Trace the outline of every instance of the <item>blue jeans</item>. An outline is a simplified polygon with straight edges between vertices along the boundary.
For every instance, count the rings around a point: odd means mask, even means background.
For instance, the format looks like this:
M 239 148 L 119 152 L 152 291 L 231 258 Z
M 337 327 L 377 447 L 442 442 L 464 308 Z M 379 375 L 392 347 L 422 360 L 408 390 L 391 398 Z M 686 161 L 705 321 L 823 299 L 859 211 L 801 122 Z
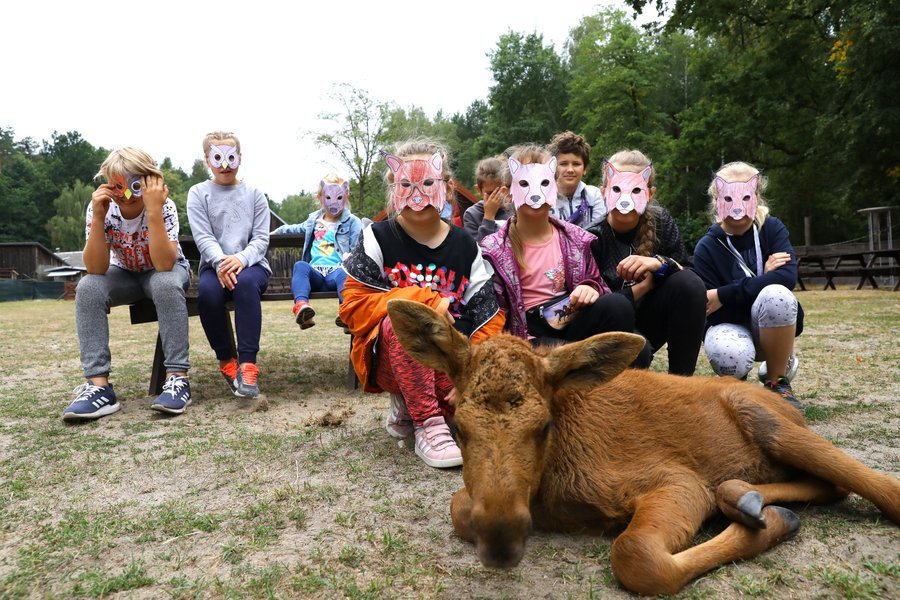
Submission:
M 303 261 L 297 261 L 293 267 L 292 280 L 292 291 L 296 302 L 301 300 L 308 302 L 311 292 L 330 291 L 337 291 L 341 303 L 343 299 L 341 294 L 347 275 L 343 268 L 336 268 L 325 277 L 308 263 Z
M 226 301 L 233 300 L 235 316 L 234 320 L 239 362 L 255 363 L 259 348 L 262 320 L 260 298 L 268 286 L 269 273 L 262 267 L 256 264 L 241 270 L 234 289 L 230 291 L 222 287 L 214 269 L 205 269 L 200 273 L 198 291 L 198 306 L 201 323 L 211 346 L 219 360 L 233 359 L 232 342 L 229 338 L 227 321 L 230 317 L 226 308 Z

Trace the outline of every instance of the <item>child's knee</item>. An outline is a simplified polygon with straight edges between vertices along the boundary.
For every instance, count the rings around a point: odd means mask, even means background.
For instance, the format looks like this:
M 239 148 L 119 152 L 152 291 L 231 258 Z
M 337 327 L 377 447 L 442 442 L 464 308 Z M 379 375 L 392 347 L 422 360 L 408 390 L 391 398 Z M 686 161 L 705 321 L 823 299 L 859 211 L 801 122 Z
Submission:
M 798 312 L 798 301 L 792 292 L 783 285 L 773 284 L 763 288 L 754 304 L 755 319 L 761 328 L 780 327 L 796 324 Z
M 106 305 L 109 300 L 109 290 L 105 276 L 87 274 L 78 283 L 76 287 L 76 306 L 101 305 Z
M 704 350 L 715 373 L 720 376 L 730 375 L 740 379 L 745 378 L 752 369 L 756 353 L 751 334 L 743 328 L 727 325 L 713 326 L 708 330 L 704 342 Z

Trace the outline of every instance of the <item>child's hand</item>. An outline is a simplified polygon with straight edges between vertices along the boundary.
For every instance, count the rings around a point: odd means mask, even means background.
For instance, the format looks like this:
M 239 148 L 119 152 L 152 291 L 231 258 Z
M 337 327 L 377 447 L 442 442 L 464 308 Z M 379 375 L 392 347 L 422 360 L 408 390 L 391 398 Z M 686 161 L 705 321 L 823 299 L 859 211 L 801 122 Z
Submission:
M 502 186 L 496 189 L 484 199 L 484 218 L 491 221 L 495 220 L 497 214 L 506 201 L 507 189 Z
M 624 259 L 617 265 L 616 274 L 625 281 L 632 282 L 637 282 L 642 280 L 646 274 L 658 271 L 662 265 L 657 258 L 637 255 L 630 255 Z
M 717 289 L 707 290 L 707 298 L 706 315 L 707 317 L 719 309 L 723 306 L 719 298 Z
M 168 196 L 169 190 L 161 177 L 155 176 L 146 176 L 141 178 L 142 194 L 142 198 L 145 206 L 149 211 L 161 210 Z
M 573 310 L 577 310 L 583 307 L 592 305 L 600 296 L 599 292 L 591 286 L 585 285 L 578 285 L 570 295 L 570 300 L 569 304 Z
M 95 219 L 104 219 L 109 209 L 110 202 L 114 199 L 113 193 L 116 187 L 113 184 L 107 183 L 99 186 L 93 193 L 91 198 L 93 214 Z
M 439 315 L 443 315 L 448 322 L 452 326 L 455 322 L 455 318 L 449 313 L 450 299 L 448 298 L 442 298 L 438 306 L 435 310 Z
M 243 264 L 237 256 L 231 255 L 227 255 L 219 261 L 217 269 L 217 276 L 223 288 L 233 290 L 237 282 L 238 275 L 243 269 Z
M 764 274 L 775 270 L 789 263 L 791 259 L 790 254 L 785 252 L 777 252 L 770 255 L 765 264 L 764 269 Z
M 456 405 L 457 400 L 455 387 L 452 387 L 447 394 L 445 398 L 445 401 L 452 406 Z

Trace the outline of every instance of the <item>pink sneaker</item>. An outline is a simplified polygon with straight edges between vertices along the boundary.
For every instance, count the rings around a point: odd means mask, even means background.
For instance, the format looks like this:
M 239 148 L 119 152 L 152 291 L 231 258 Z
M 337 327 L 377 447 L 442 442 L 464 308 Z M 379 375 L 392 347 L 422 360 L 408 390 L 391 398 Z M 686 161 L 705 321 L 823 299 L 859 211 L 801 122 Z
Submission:
M 413 431 L 413 423 L 408 411 L 405 401 L 401 395 L 392 393 L 390 408 L 385 421 L 385 428 L 392 437 L 399 439 L 404 439 L 410 435 Z
M 423 426 L 415 428 L 415 452 L 427 465 L 437 468 L 460 467 L 463 463 L 461 452 L 453 438 L 445 419 L 440 415 L 426 420 Z
M 309 303 L 301 300 L 296 302 L 292 311 L 295 317 L 297 323 L 301 329 L 306 329 L 315 325 L 314 316 L 315 318 L 315 311 Z

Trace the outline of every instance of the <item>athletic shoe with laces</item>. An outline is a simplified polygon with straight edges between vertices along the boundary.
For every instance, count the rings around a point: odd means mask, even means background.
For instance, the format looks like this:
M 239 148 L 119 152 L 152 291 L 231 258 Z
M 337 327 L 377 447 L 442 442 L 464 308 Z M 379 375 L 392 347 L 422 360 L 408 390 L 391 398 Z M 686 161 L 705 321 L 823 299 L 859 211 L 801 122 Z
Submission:
M 784 377 L 789 383 L 792 382 L 797 372 L 799 365 L 799 359 L 792 353 L 789 358 Z M 767 369 L 767 363 L 763 360 L 758 370 L 758 379 L 764 384 L 769 381 Z
M 236 393 L 237 389 L 236 380 L 239 363 L 236 359 L 232 358 L 226 365 L 219 368 L 220 372 L 227 382 L 232 393 Z
M 385 421 L 385 428 L 390 436 L 399 439 L 404 439 L 410 435 L 414 429 L 413 423 L 408 411 L 405 401 L 401 395 L 392 393 L 390 408 Z
M 789 403 L 802 413 L 804 412 L 804 406 L 798 401 L 794 395 L 789 381 L 784 377 L 779 377 L 776 382 L 769 381 L 764 384 L 766 388 L 780 395 Z
M 259 370 L 255 363 L 245 363 L 238 368 L 236 380 L 236 386 L 235 395 L 242 397 L 257 397 L 260 392 L 258 381 Z
M 150 407 L 153 410 L 173 414 L 182 414 L 187 406 L 191 404 L 191 393 L 189 381 L 187 377 L 173 374 L 168 377 L 163 386 L 162 391 L 153 402 Z
M 446 468 L 459 466 L 463 464 L 461 452 L 452 435 L 444 417 L 436 416 L 425 420 L 424 425 L 415 427 L 415 452 L 427 465 L 436 468 Z
M 351 331 L 348 326 L 344 323 L 340 317 L 341 316 L 337 316 L 334 321 L 336 326 L 342 328 L 345 334 L 351 334 Z
M 97 419 L 116 412 L 120 410 L 121 406 L 117 401 L 112 385 L 98 386 L 88 380 L 73 390 L 75 397 L 71 403 L 62 414 L 62 419 L 68 421 Z
M 316 313 L 312 306 L 307 301 L 296 301 L 292 311 L 295 317 L 296 322 L 302 330 L 315 326 L 314 318 Z

